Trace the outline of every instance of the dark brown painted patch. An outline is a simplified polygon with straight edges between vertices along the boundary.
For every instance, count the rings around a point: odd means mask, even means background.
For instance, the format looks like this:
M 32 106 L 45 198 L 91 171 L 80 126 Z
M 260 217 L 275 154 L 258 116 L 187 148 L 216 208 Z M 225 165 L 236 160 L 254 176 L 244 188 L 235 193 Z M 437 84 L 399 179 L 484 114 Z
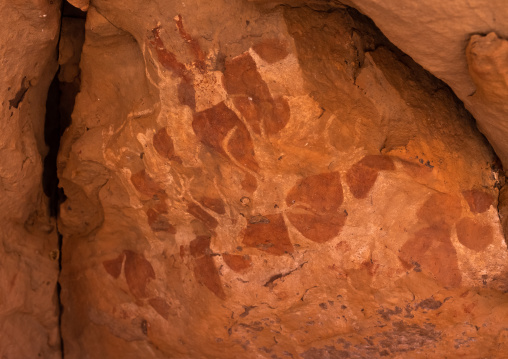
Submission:
M 155 279 L 155 273 L 150 262 L 142 255 L 129 250 L 124 251 L 126 258 L 124 272 L 129 289 L 134 296 L 139 299 L 147 297 L 146 286 L 150 280 Z
M 266 135 L 272 135 L 281 131 L 288 123 L 290 116 L 290 108 L 285 99 L 281 98 L 273 99 L 267 85 L 262 78 L 257 69 L 255 62 L 248 52 L 227 61 L 226 62 L 223 80 L 225 89 L 232 98 L 237 109 L 239 110 L 255 132 L 261 134 L 261 124 L 264 126 Z
M 418 218 L 430 225 L 444 223 L 451 226 L 460 218 L 462 209 L 459 198 L 453 195 L 442 193 L 435 193 L 430 196 L 417 213 Z
M 290 207 L 294 205 L 298 206 L 302 205 L 311 207 L 314 211 L 325 211 L 332 212 L 337 211 L 343 201 L 343 193 L 340 175 L 338 172 L 333 172 L 329 173 L 324 173 L 307 177 L 302 180 L 289 191 L 286 197 L 286 204 Z
M 172 159 L 174 155 L 174 147 L 173 142 L 166 129 L 167 128 L 160 128 L 156 133 L 153 138 L 153 143 L 154 147 L 158 154 L 164 158 L 168 159 Z
M 209 256 L 204 256 L 196 258 L 196 263 L 194 269 L 195 278 L 202 284 L 205 286 L 218 297 L 224 300 L 226 296 L 223 289 L 220 277 L 214 263 L 213 257 Z
M 474 219 L 469 218 L 465 217 L 460 220 L 456 225 L 456 229 L 459 242 L 466 247 L 475 251 L 482 251 L 486 249 L 493 241 L 493 229 L 491 225 L 482 223 Z
M 293 247 L 291 243 L 286 225 L 283 218 L 282 214 L 273 214 L 263 216 L 268 219 L 269 223 L 260 222 L 255 224 L 248 223 L 245 232 L 243 242 L 247 247 L 253 247 L 274 255 L 282 255 L 285 253 L 293 253 Z
M 225 214 L 225 206 L 223 201 L 219 198 L 211 198 L 205 196 L 201 198 L 199 202 L 204 206 L 219 214 Z
M 461 192 L 468 203 L 470 210 L 474 213 L 482 213 L 488 210 L 491 205 L 493 204 L 495 199 L 494 196 L 482 190 L 473 189 L 471 190 Z
M 124 253 L 122 253 L 116 258 L 111 260 L 103 261 L 103 265 L 107 273 L 111 275 L 112 277 L 116 279 L 120 276 L 122 267 L 122 265 L 124 258 Z
M 153 232 L 167 232 L 172 234 L 176 234 L 176 229 L 169 221 L 167 217 L 162 214 L 151 208 L 146 211 L 148 219 L 148 223 L 151 228 Z
M 17 109 L 19 105 L 23 100 L 25 95 L 28 90 L 30 85 L 29 80 L 27 85 L 26 83 L 26 77 L 23 77 L 22 81 L 21 82 L 21 88 L 17 91 L 15 96 L 14 97 L 14 98 L 9 100 L 9 110 L 13 107 Z
M 252 261 L 248 255 L 236 255 L 224 253 L 222 256 L 225 262 L 233 271 L 237 272 L 241 272 L 247 269 L 251 266 L 252 262 Z
M 437 301 L 432 297 L 430 297 L 422 301 L 415 306 L 415 309 L 419 309 L 420 308 L 424 310 L 434 310 L 439 309 L 442 305 L 443 304 L 441 301 Z
M 207 236 L 199 236 L 190 242 L 190 253 L 193 257 L 197 257 L 207 255 L 209 254 L 209 250 L 211 241 L 211 237 Z
M 387 156 L 377 155 L 368 155 L 351 167 L 346 174 L 346 180 L 351 192 L 355 198 L 360 199 L 366 198 L 376 181 L 379 171 L 384 170 L 394 170 L 395 167 L 391 158 Z
M 135 188 L 141 193 L 147 195 L 151 197 L 156 195 L 165 197 L 165 191 L 147 174 L 145 170 L 140 171 L 131 175 L 131 181 Z
M 160 315 L 165 319 L 169 319 L 168 318 L 170 312 L 170 308 L 169 304 L 165 301 L 165 299 L 158 297 L 154 298 L 152 298 L 148 300 L 149 305 Z
M 256 172 L 260 169 L 254 157 L 254 149 L 253 144 L 247 129 L 235 113 L 226 106 L 224 102 L 220 103 L 206 110 L 195 113 L 192 124 L 194 132 L 200 141 L 205 145 L 213 149 L 228 159 L 228 156 L 222 145 L 224 140 L 230 131 L 236 128 L 227 146 L 232 155 L 239 163 Z
M 257 43 L 253 46 L 253 50 L 265 61 L 271 64 L 282 60 L 288 56 L 287 43 L 284 41 L 277 39 L 269 39 Z
M 409 265 L 418 263 L 424 273 L 430 274 L 441 284 L 448 287 L 455 287 L 459 285 L 461 281 L 461 273 L 458 266 L 458 260 L 456 251 L 450 239 L 451 227 L 443 222 L 423 229 L 418 231 L 413 238 L 407 241 L 402 247 L 400 251 L 399 258 Z
M 323 243 L 332 239 L 339 234 L 346 221 L 346 217 L 343 212 L 318 214 L 309 212 L 307 213 L 291 211 L 286 214 L 291 223 L 302 235 L 311 240 L 318 243 Z
M 187 208 L 187 212 L 196 218 L 202 221 L 207 227 L 211 229 L 215 229 L 218 225 L 217 221 L 214 217 L 204 210 L 198 205 L 194 203 L 189 203 Z

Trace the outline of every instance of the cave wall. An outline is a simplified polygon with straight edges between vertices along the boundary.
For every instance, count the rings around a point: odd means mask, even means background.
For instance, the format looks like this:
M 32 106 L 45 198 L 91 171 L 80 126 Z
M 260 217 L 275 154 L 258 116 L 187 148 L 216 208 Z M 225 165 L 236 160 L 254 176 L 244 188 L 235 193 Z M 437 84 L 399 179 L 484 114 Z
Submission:
M 70 127 L 63 136 L 58 165 L 60 182 L 68 199 L 62 205 L 58 228 L 62 233 L 62 333 L 66 357 L 292 358 L 421 357 L 449 355 L 495 357 L 508 347 L 505 331 L 507 278 L 507 252 L 497 209 L 500 181 L 494 152 L 476 128 L 473 119 L 450 89 L 390 44 L 369 20 L 350 8 L 319 4 L 284 6 L 244 1 L 128 2 L 95 0 L 88 8 L 85 41 L 81 58 L 81 85 Z
M 18 0 L 0 5 L 2 23 L 0 90 L 2 94 L 0 144 L 0 241 L 0 357 L 7 358 L 355 358 L 502 357 L 508 348 L 506 329 L 508 281 L 506 239 L 508 193 L 499 159 L 506 165 L 506 81 L 506 25 L 502 1 L 437 2 L 325 1 L 220 0 L 212 3 L 201 1 L 69 0 L 87 15 L 53 0 Z M 64 190 L 56 226 L 54 202 Z M 58 147 L 53 144 L 69 123 Z M 344 4 L 355 6 L 373 21 Z
M 49 203 L 42 186 L 43 161 L 48 151 L 44 137 L 46 99 L 49 86 L 57 70 L 57 47 L 60 22 L 60 1 L 36 1 L 17 0 L 0 2 L 1 23 L 0 66 L 1 117 L 0 128 L 0 324 L 0 358 L 61 358 L 58 318 L 59 312 L 57 290 L 59 248 L 55 220 L 50 218 Z
M 481 0 L 467 1 L 463 0 L 443 1 L 429 0 L 416 2 L 412 1 L 347 0 L 342 3 L 352 5 L 374 20 L 376 24 L 391 41 L 426 69 L 449 85 L 474 117 L 480 130 L 488 139 L 506 169 L 508 162 L 508 71 L 508 24 L 505 20 L 508 15 L 508 7 L 504 0 Z M 508 234 L 508 201 L 502 200 L 499 208 L 504 232 Z M 503 189 L 502 199 L 508 198 L 507 189 Z

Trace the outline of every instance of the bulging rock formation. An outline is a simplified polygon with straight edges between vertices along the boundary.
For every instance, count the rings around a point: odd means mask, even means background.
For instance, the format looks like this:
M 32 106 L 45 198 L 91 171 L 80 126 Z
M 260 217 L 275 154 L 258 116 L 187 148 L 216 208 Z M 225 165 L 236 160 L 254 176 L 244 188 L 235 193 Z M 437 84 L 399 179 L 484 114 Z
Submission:
M 447 83 L 464 103 L 466 107 L 474 116 L 480 129 L 489 140 L 505 167 L 508 166 L 508 101 L 508 76 L 506 72 L 508 65 L 508 23 L 504 20 L 508 15 L 508 7 L 504 0 L 486 1 L 488 0 L 419 1 L 348 0 L 343 2 L 352 5 L 374 20 L 376 24 L 391 41 L 429 71 Z
M 56 288 L 59 270 L 58 261 L 59 253 L 58 238 L 54 219 L 50 219 L 48 200 L 43 191 L 42 180 L 44 158 L 48 152 L 44 136 L 44 124 L 46 101 L 49 86 L 57 70 L 57 51 L 60 17 L 60 1 L 15 1 L 1 2 L 0 9 L 3 18 L 0 24 L 1 41 L 0 48 L 0 89 L 1 93 L 0 152 L 0 357 L 5 358 L 61 358 L 58 320 L 59 308 Z
M 66 358 L 133 358 L 346 358 L 379 357 L 423 358 L 430 356 L 497 357 L 507 346 L 505 331 L 507 278 L 507 254 L 497 208 L 501 178 L 492 149 L 476 129 L 474 121 L 450 90 L 388 42 L 368 19 L 348 7 L 295 4 L 278 6 L 246 1 L 126 2 L 94 0 L 88 9 L 85 42 L 81 58 L 81 86 L 69 129 L 64 134 L 59 159 L 59 179 L 67 198 L 60 208 L 59 229 L 63 235 L 62 278 L 62 333 Z

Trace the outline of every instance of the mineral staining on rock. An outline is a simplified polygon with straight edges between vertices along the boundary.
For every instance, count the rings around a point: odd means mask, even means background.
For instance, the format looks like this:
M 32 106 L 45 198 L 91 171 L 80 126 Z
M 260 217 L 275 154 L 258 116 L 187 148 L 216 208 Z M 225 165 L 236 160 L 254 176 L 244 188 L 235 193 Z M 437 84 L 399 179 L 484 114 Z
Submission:
M 96 2 L 90 7 L 82 64 L 83 81 L 72 125 L 64 137 L 60 173 L 69 198 L 60 220 L 64 231 L 63 322 L 66 357 L 119 355 L 194 358 L 376 357 L 381 356 L 423 357 L 429 349 L 437 353 L 487 353 L 492 339 L 501 347 L 508 345 L 497 333 L 504 324 L 507 256 L 496 209 L 497 191 L 490 167 L 495 157 L 448 90 L 396 50 L 360 14 L 342 9 L 326 12 L 286 7 L 264 8 L 246 1 L 218 2 L 201 14 L 202 2 L 166 5 L 143 12 L 134 24 L 123 4 Z M 96 207 L 99 217 L 79 214 L 80 205 Z M 85 232 L 70 225 L 79 217 L 88 224 Z M 115 57 L 103 52 L 114 43 Z

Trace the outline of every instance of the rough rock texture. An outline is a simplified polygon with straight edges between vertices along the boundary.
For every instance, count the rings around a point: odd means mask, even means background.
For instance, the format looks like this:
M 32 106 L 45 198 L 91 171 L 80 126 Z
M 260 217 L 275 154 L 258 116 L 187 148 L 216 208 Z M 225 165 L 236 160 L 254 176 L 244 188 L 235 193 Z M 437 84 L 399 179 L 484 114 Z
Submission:
M 61 358 L 58 325 L 58 301 L 56 295 L 56 284 L 58 276 L 58 241 L 54 220 L 49 218 L 48 201 L 44 195 L 42 185 L 43 159 L 47 152 L 44 136 L 44 128 L 46 97 L 49 85 L 57 69 L 56 53 L 60 20 L 60 1 L 30 1 L 17 0 L 0 2 L 0 33 L 2 37 L 0 44 L 0 90 L 1 94 L 0 149 L 0 346 L 0 357 L 8 359 L 19 358 Z
M 353 10 L 318 11 L 308 7 L 265 7 L 246 1 L 129 2 L 96 0 L 89 8 L 81 64 L 82 78 L 71 127 L 65 132 L 59 159 L 59 177 L 68 199 L 61 207 L 59 229 L 63 233 L 62 324 L 66 358 L 345 358 L 501 357 L 507 349 L 507 253 L 497 211 L 498 185 L 493 152 L 449 89 L 391 46 L 366 19 Z
M 425 68 L 450 86 L 476 119 L 480 129 L 489 140 L 506 168 L 508 167 L 508 24 L 508 7 L 505 0 L 459 0 L 445 1 L 433 0 L 421 1 L 403 0 L 397 1 L 375 0 L 347 0 L 342 2 L 352 5 L 371 18 L 381 30 L 391 41 Z

